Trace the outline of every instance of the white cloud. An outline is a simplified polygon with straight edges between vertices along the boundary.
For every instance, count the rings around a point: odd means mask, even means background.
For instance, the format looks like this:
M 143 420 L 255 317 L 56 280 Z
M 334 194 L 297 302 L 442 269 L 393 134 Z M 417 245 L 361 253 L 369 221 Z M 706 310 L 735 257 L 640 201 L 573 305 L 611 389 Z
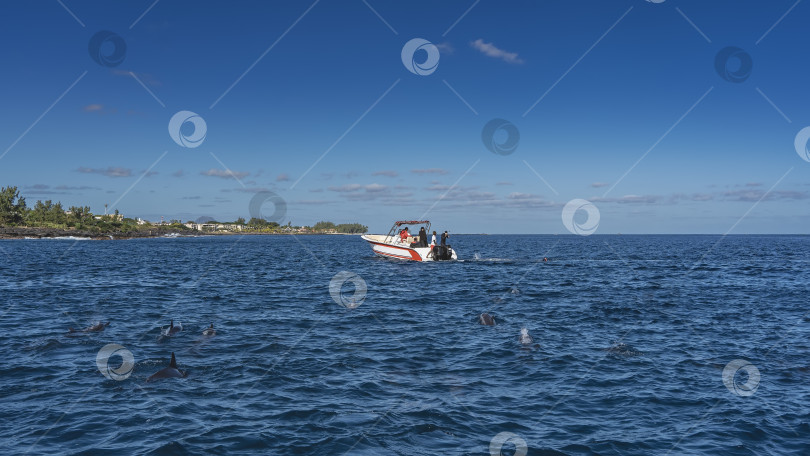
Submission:
M 109 167 L 105 169 L 97 168 L 79 167 L 76 171 L 81 173 L 100 174 L 109 177 L 128 177 L 132 176 L 132 170 L 128 168 L 116 167 Z
M 542 196 L 533 194 L 517 192 L 511 192 L 507 197 L 508 199 L 515 200 L 537 199 L 542 198 Z
M 328 190 L 340 193 L 340 196 L 351 201 L 369 201 L 392 195 L 392 193 L 388 186 L 375 183 L 364 185 L 355 183 L 329 187 Z
M 498 48 L 493 43 L 486 43 L 480 38 L 470 43 L 473 48 L 481 52 L 486 56 L 500 59 L 508 63 L 519 64 L 524 63 L 524 60 L 520 59 L 517 53 L 508 52 Z
M 342 193 L 346 193 L 357 192 L 363 190 L 369 193 L 376 193 L 383 192 L 388 190 L 387 186 L 375 183 L 366 185 L 363 185 L 354 183 L 352 184 L 347 184 L 340 186 L 333 186 L 327 188 L 331 191 Z
M 455 49 L 452 45 L 451 43 L 445 41 L 441 43 L 435 44 L 436 48 L 440 51 L 440 53 L 448 55 L 454 53 Z
M 101 190 L 101 189 L 97 187 L 87 186 L 74 186 L 60 185 L 55 187 L 54 188 L 54 189 L 59 190 Z
M 737 190 L 733 191 L 725 191 L 722 195 L 726 200 L 748 202 L 783 200 L 801 200 L 808 199 L 810 196 L 809 192 L 789 191 L 775 191 L 767 192 L 760 190 Z
M 337 186 L 332 186 L 327 188 L 331 191 L 340 192 L 350 192 L 357 191 L 363 188 L 363 186 L 359 184 L 345 184 L 347 185 Z
M 296 206 L 297 205 L 323 205 L 332 203 L 331 201 L 327 200 L 299 200 L 295 201 Z
M 237 188 L 233 189 L 234 191 L 246 193 L 255 193 L 271 191 L 268 188 L 264 187 L 244 187 L 246 188 L 239 187 L 241 188 Z
M 595 203 L 631 203 L 652 204 L 661 200 L 661 196 L 655 195 L 624 195 L 624 196 L 616 198 L 596 197 L 590 198 L 590 202 Z
M 199 174 L 206 176 L 225 178 L 231 178 L 233 177 L 239 179 L 249 176 L 249 172 L 237 172 L 229 170 L 223 170 L 212 168 L 206 171 L 203 171 Z
M 417 174 L 438 174 L 443 175 L 448 174 L 448 171 L 443 169 L 437 168 L 430 168 L 428 169 L 415 169 L 411 170 L 412 173 Z

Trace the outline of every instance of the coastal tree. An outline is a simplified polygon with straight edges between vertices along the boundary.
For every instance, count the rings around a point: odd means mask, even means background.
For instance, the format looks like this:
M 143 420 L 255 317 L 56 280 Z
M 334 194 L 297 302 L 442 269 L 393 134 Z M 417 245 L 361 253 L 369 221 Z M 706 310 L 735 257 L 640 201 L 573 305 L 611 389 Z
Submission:
M 335 227 L 334 223 L 326 221 L 320 221 L 316 223 L 315 223 L 312 228 L 316 231 L 323 231 L 335 229 Z
M 61 202 L 57 202 L 48 208 L 47 209 L 46 221 L 50 223 L 59 224 L 64 224 L 66 221 L 66 214 Z
M 252 217 L 247 223 L 249 227 L 264 228 L 276 228 L 280 225 L 276 222 L 270 222 L 264 219 L 260 218 Z
M 312 231 L 325 231 L 334 230 L 339 233 L 354 234 L 361 233 L 365 233 L 369 230 L 367 226 L 357 223 L 335 225 L 334 223 L 327 221 L 321 221 L 312 226 Z
M 46 200 L 45 203 L 38 199 L 33 208 L 27 212 L 26 223 L 31 226 L 35 226 L 45 224 L 64 224 L 66 220 L 65 212 L 60 202 L 54 203 L 50 200 Z
M 368 232 L 368 227 L 364 225 L 357 223 L 352 223 L 350 224 L 340 224 L 336 226 L 336 230 L 338 233 L 355 234 L 360 234 Z
M 52 201 L 48 200 L 44 203 L 40 200 L 38 200 L 31 209 L 28 213 L 27 221 L 30 225 L 33 224 L 42 223 L 46 221 L 49 212 L 52 205 Z
M 82 224 L 91 221 L 93 217 L 88 206 L 71 206 L 69 209 L 70 215 L 69 220 L 77 224 Z
M 22 222 L 27 210 L 25 200 L 20 194 L 17 187 L 4 187 L 0 189 L 0 225 L 16 225 Z

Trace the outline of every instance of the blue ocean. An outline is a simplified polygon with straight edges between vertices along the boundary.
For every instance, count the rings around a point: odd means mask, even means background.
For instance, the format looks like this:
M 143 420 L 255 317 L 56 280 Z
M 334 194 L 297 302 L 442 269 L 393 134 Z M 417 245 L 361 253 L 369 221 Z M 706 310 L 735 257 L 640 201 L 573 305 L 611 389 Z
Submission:
M 0 240 L 0 412 L 0 441 L 4 454 L 58 455 L 666 455 L 765 455 L 810 454 L 810 236 L 452 235 L 459 262 L 415 263 L 375 257 L 360 236 L 231 236 L 96 241 L 70 240 Z M 168 366 L 172 352 L 184 377 L 147 382 L 148 377 Z M 494 327 L 479 324 L 482 312 L 494 316 Z M 171 321 L 183 329 L 170 338 L 164 334 Z M 522 327 L 533 337 L 531 344 L 518 341 Z M 110 323 L 101 331 L 82 331 L 97 322 Z M 203 331 L 213 324 L 217 335 L 204 337 Z

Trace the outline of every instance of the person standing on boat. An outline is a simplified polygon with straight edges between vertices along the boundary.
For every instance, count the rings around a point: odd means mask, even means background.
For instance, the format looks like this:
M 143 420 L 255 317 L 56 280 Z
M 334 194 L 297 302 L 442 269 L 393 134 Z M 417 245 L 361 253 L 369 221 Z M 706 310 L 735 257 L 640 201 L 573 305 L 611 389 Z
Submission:
M 435 246 L 436 244 L 436 231 L 433 231 L 432 237 L 431 240 L 431 246 Z
M 426 247 L 428 246 L 427 239 L 427 234 L 425 229 L 424 226 L 420 228 L 419 235 L 419 245 L 422 247 Z
M 447 231 L 445 231 L 441 236 L 441 246 L 446 246 L 446 243 L 448 237 L 449 239 L 449 235 Z
M 406 227 L 402 229 L 400 233 L 401 243 L 405 244 L 406 242 L 407 244 L 407 238 L 409 237 L 408 228 Z

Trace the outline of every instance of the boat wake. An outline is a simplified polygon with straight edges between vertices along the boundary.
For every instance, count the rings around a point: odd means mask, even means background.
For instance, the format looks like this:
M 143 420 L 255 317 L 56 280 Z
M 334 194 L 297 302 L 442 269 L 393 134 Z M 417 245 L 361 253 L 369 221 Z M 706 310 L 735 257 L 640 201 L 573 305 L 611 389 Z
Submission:
M 494 257 L 490 258 L 485 258 L 481 256 L 478 252 L 474 252 L 473 258 L 465 259 L 461 259 L 457 261 L 464 262 L 486 262 L 495 263 L 512 262 L 516 261 L 515 259 L 507 258 Z

